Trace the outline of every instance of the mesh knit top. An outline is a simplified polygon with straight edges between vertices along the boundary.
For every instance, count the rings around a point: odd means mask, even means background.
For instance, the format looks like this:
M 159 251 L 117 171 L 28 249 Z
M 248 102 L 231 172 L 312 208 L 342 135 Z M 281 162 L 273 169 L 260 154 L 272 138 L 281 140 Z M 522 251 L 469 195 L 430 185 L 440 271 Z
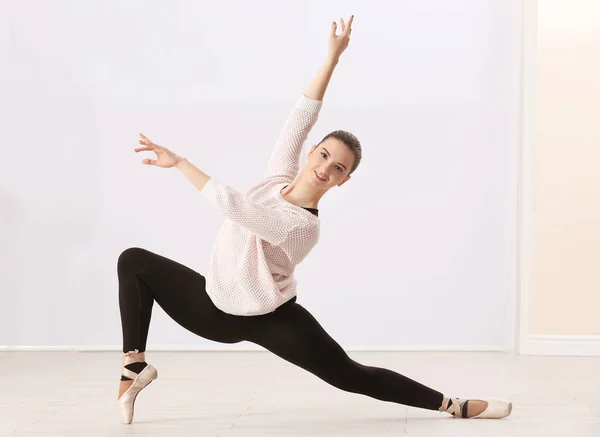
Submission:
M 278 138 L 263 179 L 244 194 L 211 178 L 201 192 L 226 218 L 219 231 L 211 255 L 206 281 L 206 291 L 217 308 L 229 314 L 246 316 L 266 314 L 273 311 L 296 295 L 296 280 L 293 275 L 296 265 L 301 262 L 318 242 L 320 229 L 318 210 L 294 205 L 284 199 L 280 191 L 294 180 L 299 170 L 299 160 L 302 146 L 318 117 L 323 102 L 302 95 L 289 116 Z

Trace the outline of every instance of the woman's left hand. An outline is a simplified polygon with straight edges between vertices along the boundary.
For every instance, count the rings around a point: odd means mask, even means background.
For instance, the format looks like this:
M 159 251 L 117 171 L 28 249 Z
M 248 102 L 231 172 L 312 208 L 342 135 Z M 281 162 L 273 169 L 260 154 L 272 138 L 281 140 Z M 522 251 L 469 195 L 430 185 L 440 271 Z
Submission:
M 336 35 L 337 27 L 337 23 L 334 21 L 332 24 L 331 31 L 329 39 L 329 58 L 337 61 L 343 52 L 348 46 L 350 38 L 351 30 L 352 30 L 351 26 L 353 21 L 354 16 L 352 15 L 346 24 L 342 17 L 341 19 L 342 31 L 340 35 Z

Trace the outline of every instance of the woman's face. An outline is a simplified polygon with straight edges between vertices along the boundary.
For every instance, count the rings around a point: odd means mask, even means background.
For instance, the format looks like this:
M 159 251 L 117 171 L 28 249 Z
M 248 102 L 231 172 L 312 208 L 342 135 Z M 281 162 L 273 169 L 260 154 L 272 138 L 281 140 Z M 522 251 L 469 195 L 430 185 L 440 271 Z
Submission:
M 319 145 L 313 145 L 307 157 L 308 161 L 305 168 L 306 175 L 305 176 L 312 184 L 320 189 L 327 190 L 335 186 L 340 186 L 350 179 L 348 175 L 354 163 L 354 155 L 350 149 L 342 142 L 336 138 L 330 137 Z M 325 180 L 319 179 L 319 176 L 325 178 Z

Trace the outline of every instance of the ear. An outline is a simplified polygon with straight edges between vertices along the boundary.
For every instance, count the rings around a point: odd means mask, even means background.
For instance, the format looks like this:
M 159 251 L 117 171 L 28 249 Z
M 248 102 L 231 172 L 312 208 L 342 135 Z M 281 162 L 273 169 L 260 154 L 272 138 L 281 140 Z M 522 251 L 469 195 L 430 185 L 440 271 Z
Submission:
M 317 147 L 316 143 L 315 145 L 314 143 L 310 150 L 308 154 L 307 155 L 307 159 L 308 161 L 308 156 L 312 155 L 313 152 Z
M 349 180 L 351 179 L 351 176 L 347 176 L 343 181 L 338 184 L 338 187 L 340 187 L 344 184 Z

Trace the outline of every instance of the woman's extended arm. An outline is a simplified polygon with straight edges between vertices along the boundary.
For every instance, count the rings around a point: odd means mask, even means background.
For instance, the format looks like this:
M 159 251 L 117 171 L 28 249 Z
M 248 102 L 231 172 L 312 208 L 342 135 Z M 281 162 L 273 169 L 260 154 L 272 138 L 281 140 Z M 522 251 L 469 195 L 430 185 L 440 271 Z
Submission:
M 329 39 L 329 47 L 327 59 L 303 95 L 314 100 L 322 100 L 335 68 L 339 62 L 339 58 L 342 53 L 347 47 L 349 43 L 352 22 L 354 16 L 351 16 L 347 24 L 341 18 L 342 32 L 340 35 L 336 35 L 337 24 L 334 20 L 331 27 L 331 33 Z
M 141 133 L 139 142 L 142 146 L 135 149 L 136 152 L 150 151 L 156 153 L 156 159 L 147 158 L 142 160 L 143 164 L 165 168 L 178 168 L 196 188 L 226 217 L 252 232 L 260 238 L 275 246 L 284 242 L 291 231 L 289 216 L 266 206 L 256 203 L 243 194 L 226 185 L 221 184 L 213 178 L 188 161 L 185 157 L 178 155 L 165 147 L 154 143 Z

